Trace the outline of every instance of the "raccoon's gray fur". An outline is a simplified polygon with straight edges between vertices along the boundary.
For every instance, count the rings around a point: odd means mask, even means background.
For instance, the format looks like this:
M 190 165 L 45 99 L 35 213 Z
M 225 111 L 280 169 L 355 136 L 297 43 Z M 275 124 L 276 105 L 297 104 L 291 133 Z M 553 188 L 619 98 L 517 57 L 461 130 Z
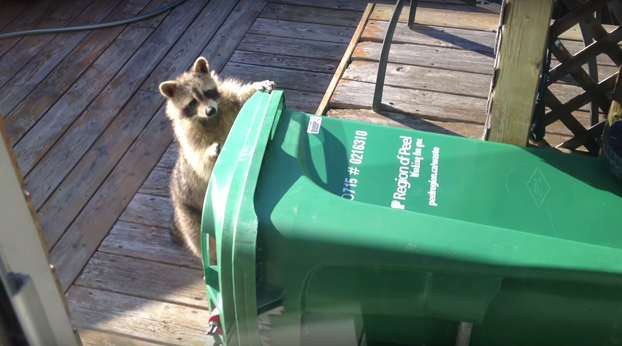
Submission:
M 245 83 L 229 78 L 221 80 L 214 71 L 210 72 L 208 61 L 203 57 L 198 57 L 191 70 L 182 74 L 175 79 L 161 83 L 159 88 L 162 95 L 167 98 L 166 113 L 172 124 L 180 150 L 176 164 L 173 169 L 170 184 L 170 191 L 174 209 L 173 221 L 171 225 L 171 231 L 175 240 L 184 242 L 194 255 L 201 258 L 200 232 L 202 209 L 208 182 L 214 165 L 236 117 L 244 103 L 258 90 L 271 92 L 275 87 L 275 83 L 269 80 L 253 83 Z M 215 262 L 215 247 L 210 246 L 210 259 Z

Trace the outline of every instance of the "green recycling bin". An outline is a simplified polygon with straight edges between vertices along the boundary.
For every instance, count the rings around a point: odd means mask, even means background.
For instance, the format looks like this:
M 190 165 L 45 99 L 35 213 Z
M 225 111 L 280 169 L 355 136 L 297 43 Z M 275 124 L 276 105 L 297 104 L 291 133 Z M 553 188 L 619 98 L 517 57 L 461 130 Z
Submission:
M 268 345 L 281 346 L 318 345 L 622 345 L 622 190 L 600 159 L 450 136 L 312 115 L 287 109 L 282 91 L 258 92 L 242 108 L 215 166 L 204 205 L 202 227 L 205 280 L 211 316 L 209 333 L 222 345 Z M 215 238 L 218 263 L 212 264 L 208 259 L 208 234 Z

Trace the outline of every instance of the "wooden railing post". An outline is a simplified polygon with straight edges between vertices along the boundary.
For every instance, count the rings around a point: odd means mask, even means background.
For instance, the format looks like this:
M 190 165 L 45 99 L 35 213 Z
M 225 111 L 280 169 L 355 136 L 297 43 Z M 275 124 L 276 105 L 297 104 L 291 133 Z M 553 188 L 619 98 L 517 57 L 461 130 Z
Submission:
M 522 146 L 527 144 L 545 50 L 554 0 L 504 0 L 500 17 L 499 29 L 497 37 L 495 65 L 488 102 L 488 107 L 484 139 L 491 141 L 500 142 Z

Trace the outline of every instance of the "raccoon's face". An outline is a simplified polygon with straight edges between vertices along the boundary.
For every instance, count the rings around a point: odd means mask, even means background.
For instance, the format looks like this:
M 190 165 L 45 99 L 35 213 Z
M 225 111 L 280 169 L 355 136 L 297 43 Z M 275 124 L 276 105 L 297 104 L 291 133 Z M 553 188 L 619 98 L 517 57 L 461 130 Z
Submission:
M 218 100 L 220 96 L 217 84 L 217 76 L 209 71 L 209 66 L 206 58 L 200 57 L 195 62 L 192 70 L 183 74 L 176 79 L 171 81 L 167 81 L 160 84 L 160 91 L 168 100 L 169 104 L 167 108 L 169 116 L 178 118 L 181 120 L 193 120 L 204 121 L 213 117 L 218 114 Z

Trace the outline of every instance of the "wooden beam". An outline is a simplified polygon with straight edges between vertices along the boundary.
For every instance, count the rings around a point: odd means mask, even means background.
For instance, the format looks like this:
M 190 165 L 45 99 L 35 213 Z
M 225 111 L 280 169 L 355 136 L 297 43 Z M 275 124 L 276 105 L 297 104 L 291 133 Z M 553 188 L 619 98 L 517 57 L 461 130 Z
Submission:
M 615 122 L 622 119 L 622 79 L 619 71 L 614 88 L 612 96 L 611 103 L 606 121 L 604 125 L 603 136 L 603 140 L 610 126 Z M 622 71 L 622 65 L 619 70 Z
M 332 96 L 337 86 L 337 85 L 350 61 L 355 48 L 361 37 L 370 16 L 374 8 L 374 3 L 369 3 L 366 8 L 358 25 L 335 73 L 315 114 L 320 115 L 324 115 L 328 108 Z
M 495 70 L 492 81 L 490 94 L 488 98 L 488 108 L 485 138 L 490 141 L 500 142 L 523 146 L 527 144 L 531 122 L 547 39 L 554 0 L 504 0 L 500 20 L 500 28 L 498 38 L 498 45 L 495 62 Z

